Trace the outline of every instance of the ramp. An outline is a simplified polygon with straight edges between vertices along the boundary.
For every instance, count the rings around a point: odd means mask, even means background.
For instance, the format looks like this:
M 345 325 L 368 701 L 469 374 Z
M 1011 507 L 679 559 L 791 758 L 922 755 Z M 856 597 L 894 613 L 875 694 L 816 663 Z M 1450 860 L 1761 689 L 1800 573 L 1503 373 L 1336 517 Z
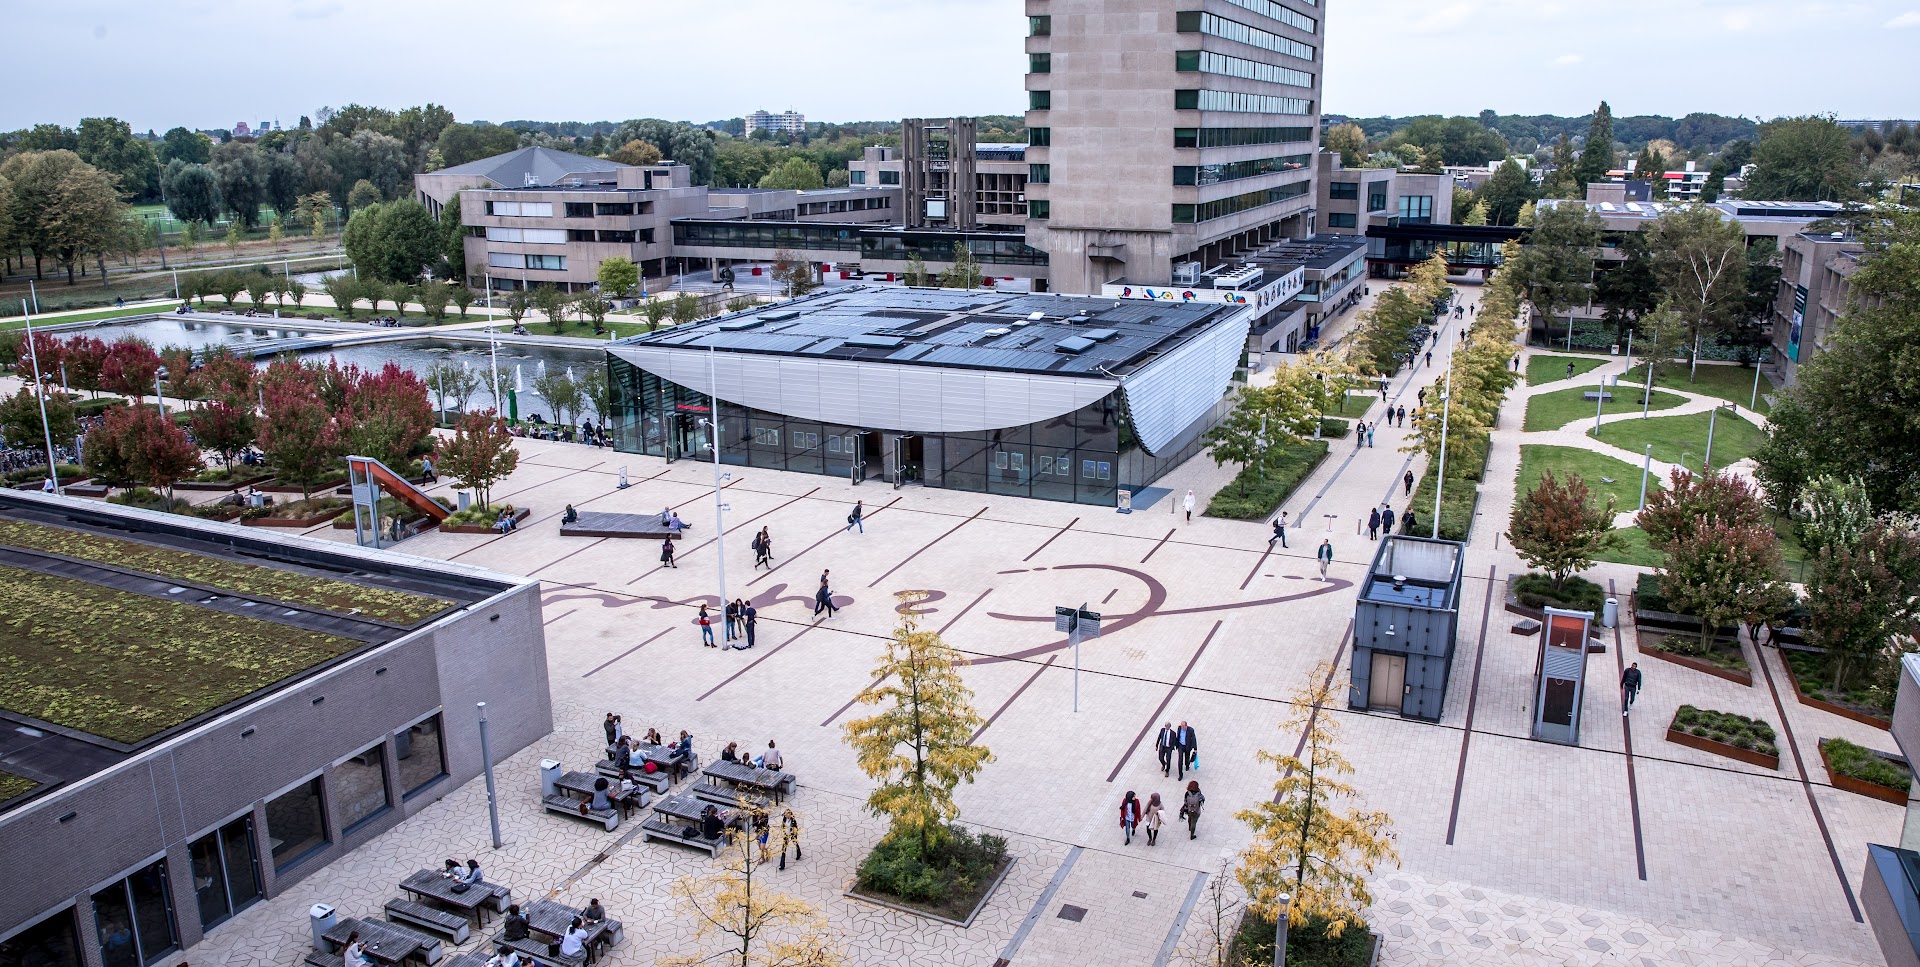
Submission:
M 452 512 L 376 459 L 359 456 L 348 456 L 349 482 L 353 501 L 356 542 L 362 546 L 380 547 L 397 542 L 412 534 L 402 531 L 398 520 L 393 521 L 392 533 L 383 532 L 379 507 L 380 494 L 384 492 L 416 512 L 437 523 L 447 518 Z

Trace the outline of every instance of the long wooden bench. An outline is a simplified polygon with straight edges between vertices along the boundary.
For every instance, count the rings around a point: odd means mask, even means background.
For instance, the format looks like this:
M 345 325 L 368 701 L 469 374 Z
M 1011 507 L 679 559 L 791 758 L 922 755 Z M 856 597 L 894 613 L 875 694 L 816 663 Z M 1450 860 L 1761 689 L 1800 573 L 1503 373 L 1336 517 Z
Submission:
M 731 809 L 742 809 L 746 804 L 738 794 L 736 787 L 716 785 L 697 781 L 690 789 L 691 795 L 703 801 Z
M 725 844 L 725 838 L 708 840 L 697 833 L 689 837 L 685 832 L 690 824 L 657 815 L 643 822 L 641 832 L 643 841 L 663 840 L 707 851 L 711 856 L 716 856 Z
M 570 957 L 558 954 L 549 954 L 547 942 L 530 938 L 509 941 L 495 937 L 496 945 L 517 952 L 523 957 L 548 967 L 584 967 L 588 957 L 586 953 Z
M 478 951 L 471 951 L 454 956 L 439 967 L 485 967 L 490 958 L 488 954 Z
M 642 515 L 606 512 L 582 511 L 575 522 L 561 524 L 559 532 L 563 536 L 660 540 L 670 537 L 680 539 L 693 529 L 692 525 L 683 521 L 678 531 L 661 522 L 659 513 Z
M 510 888 L 503 884 L 489 884 L 492 894 L 492 905 L 497 912 L 504 913 L 510 904 Z
M 309 950 L 302 961 L 308 967 L 344 967 L 344 956 L 340 953 L 323 953 L 316 950 Z
M 613 809 L 599 810 L 589 809 L 583 812 L 581 808 L 582 801 L 565 796 L 555 795 L 544 797 L 543 804 L 546 811 L 567 815 L 573 818 L 600 824 L 609 832 L 615 830 L 619 823 L 619 812 Z
M 454 945 L 463 944 L 467 939 L 471 930 L 467 917 L 404 898 L 395 898 L 387 902 L 383 908 L 388 921 L 421 927 L 445 937 Z
M 664 795 L 671 789 L 671 779 L 665 769 L 650 774 L 640 770 L 630 770 L 635 781 L 643 786 L 651 787 L 655 794 Z M 603 761 L 596 766 L 596 771 L 599 775 L 616 780 L 620 778 L 620 769 L 615 762 Z

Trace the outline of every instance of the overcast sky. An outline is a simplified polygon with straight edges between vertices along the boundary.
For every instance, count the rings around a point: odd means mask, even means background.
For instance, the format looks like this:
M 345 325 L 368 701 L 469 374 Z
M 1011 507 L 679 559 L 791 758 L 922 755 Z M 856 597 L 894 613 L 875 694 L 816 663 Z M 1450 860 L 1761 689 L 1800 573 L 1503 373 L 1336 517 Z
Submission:
M 0 63 L 0 129 L 111 114 L 144 129 L 231 127 L 237 120 L 293 122 L 323 105 L 441 103 L 461 119 L 615 120 L 651 116 L 700 122 L 742 115 L 756 108 L 799 110 L 813 120 L 890 120 L 905 116 L 1012 113 L 1023 109 L 1022 0 L 518 0 L 70 0 L 55 4 L 14 0 L 3 15 L 10 41 Z M 1582 114 L 1606 97 L 1617 114 L 1679 114 L 1700 110 L 1760 117 L 1817 112 L 1850 117 L 1920 117 L 1920 0 L 1675 0 L 1638 6 L 1556 0 L 1329 0 L 1324 111 L 1357 115 L 1476 112 Z

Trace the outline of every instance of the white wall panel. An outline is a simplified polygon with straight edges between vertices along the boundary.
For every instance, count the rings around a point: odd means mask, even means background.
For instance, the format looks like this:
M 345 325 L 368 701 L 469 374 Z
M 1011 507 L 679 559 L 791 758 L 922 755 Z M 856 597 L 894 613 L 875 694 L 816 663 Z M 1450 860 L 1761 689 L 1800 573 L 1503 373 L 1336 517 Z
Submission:
M 1228 388 L 1246 341 L 1252 313 L 1243 311 L 1237 319 L 1201 334 L 1123 380 L 1126 403 L 1136 432 L 1144 449 L 1156 455 L 1219 401 Z

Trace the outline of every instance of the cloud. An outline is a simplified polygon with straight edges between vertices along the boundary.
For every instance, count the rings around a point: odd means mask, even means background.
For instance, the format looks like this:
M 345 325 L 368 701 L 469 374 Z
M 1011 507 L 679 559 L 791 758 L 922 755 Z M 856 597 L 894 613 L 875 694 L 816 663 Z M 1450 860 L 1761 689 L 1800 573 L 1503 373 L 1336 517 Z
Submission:
M 1920 11 L 1908 11 L 1891 19 L 1883 25 L 1887 28 L 1907 28 L 1920 27 Z
M 1553 59 L 1552 64 L 1557 67 L 1564 67 L 1576 65 L 1583 61 L 1583 55 L 1576 53 L 1565 53 Z
M 1722 15 L 1720 19 L 1722 25 L 1727 31 L 1740 32 L 1750 29 L 1753 25 L 1753 16 L 1747 11 L 1734 11 Z

